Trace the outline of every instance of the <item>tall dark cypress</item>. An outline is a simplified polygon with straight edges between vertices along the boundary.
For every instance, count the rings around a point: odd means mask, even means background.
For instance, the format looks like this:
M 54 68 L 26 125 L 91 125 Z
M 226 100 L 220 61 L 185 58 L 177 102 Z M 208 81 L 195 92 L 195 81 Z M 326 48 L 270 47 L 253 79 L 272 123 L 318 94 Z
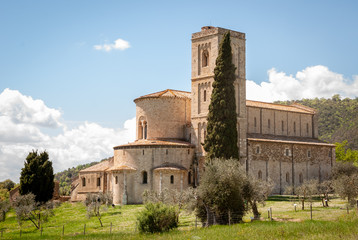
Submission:
M 48 153 L 45 151 L 39 154 L 37 151 L 33 151 L 28 154 L 26 159 L 24 168 L 22 168 L 20 179 L 20 194 L 22 195 L 32 192 L 35 196 L 36 202 L 45 202 L 52 199 L 53 195 L 54 187 L 54 177 L 52 163 L 49 159 Z
M 207 157 L 210 159 L 217 158 L 223 158 L 227 159 L 232 158 L 238 159 L 239 156 L 237 142 L 237 121 L 234 84 L 235 78 L 235 67 L 232 61 L 232 54 L 230 42 L 230 32 L 227 32 L 221 41 L 218 56 L 216 60 L 216 66 L 214 70 L 214 81 L 212 85 L 213 88 L 209 108 L 207 127 L 207 134 L 204 143 L 204 148 L 207 153 Z

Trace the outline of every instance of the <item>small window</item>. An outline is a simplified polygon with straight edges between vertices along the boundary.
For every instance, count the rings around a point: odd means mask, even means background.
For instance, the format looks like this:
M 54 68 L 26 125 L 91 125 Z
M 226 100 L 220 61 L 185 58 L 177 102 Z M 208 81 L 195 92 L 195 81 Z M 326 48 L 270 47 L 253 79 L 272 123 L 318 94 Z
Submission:
M 286 149 L 285 150 L 285 156 L 289 156 L 290 154 L 289 155 L 290 152 L 288 148 Z
M 148 172 L 144 171 L 142 173 L 142 182 L 143 184 L 147 184 L 147 177 L 148 179 L 147 173 Z
M 168 155 L 168 149 L 166 149 L 166 155 Z
M 257 125 L 257 121 L 255 116 L 254 118 L 254 125 L 255 129 Z
M 307 154 L 308 158 L 312 157 L 311 156 L 311 151 L 309 150 L 308 149 Z
M 142 155 L 144 155 L 144 150 L 142 150 Z
M 85 187 L 86 185 L 86 179 L 84 178 L 82 178 L 82 186 Z
M 261 181 L 262 177 L 262 171 L 260 169 L 258 172 L 258 179 L 260 179 Z
M 190 153 L 190 149 L 187 150 L 188 156 Z
M 294 122 L 294 133 L 296 133 L 296 122 Z
M 289 183 L 290 182 L 289 179 L 289 173 L 287 171 L 286 176 L 286 182 Z
M 188 175 L 188 184 L 191 184 L 191 172 L 189 170 Z
M 256 149 L 256 154 L 259 154 L 260 152 L 260 146 L 257 146 Z
M 209 54 L 207 50 L 204 50 L 202 54 L 202 67 L 204 67 L 208 66 L 208 64 Z
M 115 184 L 118 184 L 118 176 L 115 176 Z
M 299 175 L 299 181 L 301 185 L 303 182 L 303 174 L 301 172 Z
M 97 178 L 97 185 L 98 187 L 101 186 L 101 178 L 99 178 L 101 177 Z
M 172 174 L 170 177 L 170 183 L 173 184 L 174 184 L 174 176 Z
M 282 127 L 282 133 L 284 130 L 284 121 L 281 121 Z
M 205 89 L 203 93 L 204 97 L 204 103 L 206 100 L 207 93 Z
M 270 125 L 270 119 L 268 119 L 268 129 L 270 129 L 271 125 L 270 127 L 271 123 Z

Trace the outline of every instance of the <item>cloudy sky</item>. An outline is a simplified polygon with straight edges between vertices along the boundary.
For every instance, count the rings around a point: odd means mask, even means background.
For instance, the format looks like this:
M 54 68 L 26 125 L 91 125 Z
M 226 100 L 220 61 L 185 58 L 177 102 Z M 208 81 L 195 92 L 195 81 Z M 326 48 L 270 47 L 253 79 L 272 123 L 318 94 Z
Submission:
M 358 40 L 358 4 L 354 1 L 279 1 L 144 1 L 99 1 L 89 0 L 67 1 L 19 1 L 0 1 L 0 181 L 9 178 L 17 182 L 26 156 L 31 149 L 47 150 L 57 172 L 70 167 L 112 156 L 114 146 L 134 140 L 135 131 L 134 127 L 135 107 L 133 99 L 142 95 L 169 88 L 190 91 L 191 51 L 191 33 L 200 31 L 200 27 L 208 25 L 224 27 L 246 33 L 247 99 L 266 101 L 322 97 L 330 97 L 334 94 L 354 98 L 358 96 L 358 70 L 357 66 Z

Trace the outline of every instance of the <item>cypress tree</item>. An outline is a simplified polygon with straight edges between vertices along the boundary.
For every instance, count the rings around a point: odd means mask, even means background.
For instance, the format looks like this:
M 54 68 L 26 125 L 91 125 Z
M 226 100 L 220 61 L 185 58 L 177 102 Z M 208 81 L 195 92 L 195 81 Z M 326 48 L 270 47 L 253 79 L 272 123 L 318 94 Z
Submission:
M 227 32 L 224 36 L 222 42 L 221 40 L 218 56 L 216 60 L 216 66 L 214 70 L 214 81 L 212 85 L 213 88 L 209 108 L 207 127 L 207 135 L 203 145 L 209 159 L 220 158 L 228 159 L 231 158 L 239 159 L 237 143 L 237 121 L 234 84 L 235 78 L 235 67 L 232 61 L 232 55 L 230 41 L 230 32 Z
M 33 151 L 28 154 L 26 159 L 24 168 L 22 168 L 20 179 L 20 188 L 19 190 L 21 195 L 29 193 L 33 193 L 35 196 L 35 201 L 43 203 L 53 198 L 54 184 L 54 177 L 52 163 L 49 159 L 48 153 L 46 151 L 39 153 L 37 151 Z

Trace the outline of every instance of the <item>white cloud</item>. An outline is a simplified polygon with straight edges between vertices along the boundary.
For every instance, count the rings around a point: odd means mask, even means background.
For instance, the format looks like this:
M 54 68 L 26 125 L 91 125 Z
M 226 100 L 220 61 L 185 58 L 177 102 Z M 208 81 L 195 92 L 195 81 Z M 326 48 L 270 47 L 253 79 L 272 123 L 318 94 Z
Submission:
M 40 126 L 45 127 L 56 128 L 62 125 L 60 122 L 61 112 L 58 110 L 47 107 L 42 100 L 35 100 L 31 97 L 22 95 L 19 91 L 6 88 L 0 95 L 0 116 L 5 116 L 11 118 L 12 123 L 21 124 L 31 124 Z
M 135 117 L 125 122 L 123 128 L 118 129 L 106 128 L 94 123 L 85 122 L 81 124 L 76 128 L 70 129 L 63 123 L 59 121 L 61 115 L 60 111 L 47 107 L 42 100 L 34 100 L 30 97 L 22 95 L 20 92 L 8 89 L 5 89 L 0 95 L 0 181 L 10 178 L 18 183 L 21 169 L 24 165 L 25 158 L 30 151 L 38 149 L 40 151 L 46 150 L 49 154 L 55 170 L 55 172 L 81 164 L 100 160 L 106 157 L 113 156 L 113 147 L 117 145 L 123 144 L 134 140 L 135 134 Z M 57 127 L 61 127 L 63 133 L 53 136 L 46 134 L 40 130 L 44 127 L 52 128 Z
M 114 43 L 110 44 L 95 45 L 94 48 L 96 50 L 103 50 L 108 52 L 112 50 L 124 50 L 130 48 L 130 46 L 129 42 L 119 38 L 120 39 L 115 40 Z
M 330 71 L 327 67 L 320 65 L 308 67 L 301 71 L 297 72 L 295 76 L 289 75 L 283 72 L 279 72 L 273 68 L 268 71 L 269 82 L 264 82 L 258 84 L 250 80 L 247 81 L 247 99 L 271 102 L 277 100 L 296 100 L 304 98 L 320 98 L 322 97 L 327 98 L 331 97 L 335 94 L 339 94 L 343 97 L 348 97 L 353 98 L 358 96 L 358 76 L 354 76 L 352 80 L 345 79 L 342 74 L 340 74 Z

